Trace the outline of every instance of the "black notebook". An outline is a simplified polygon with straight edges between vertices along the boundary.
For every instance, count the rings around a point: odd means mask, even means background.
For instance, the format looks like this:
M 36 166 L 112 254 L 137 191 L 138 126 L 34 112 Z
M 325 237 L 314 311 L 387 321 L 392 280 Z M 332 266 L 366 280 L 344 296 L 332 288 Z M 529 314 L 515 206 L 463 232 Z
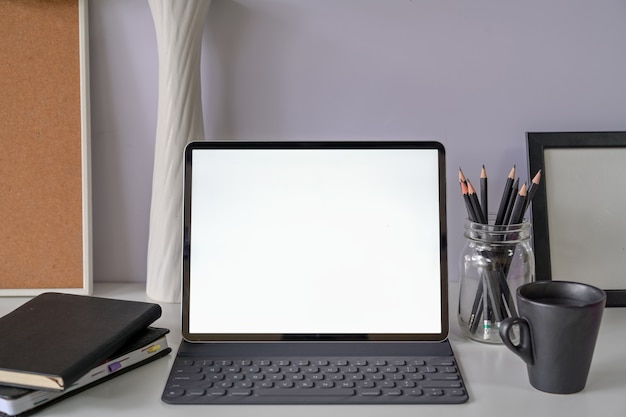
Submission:
M 37 389 L 62 390 L 68 387 L 96 365 L 107 358 L 124 344 L 129 338 L 150 325 L 161 315 L 161 307 L 157 304 L 50 292 L 39 295 L 0 319 L 0 384 L 17 386 Z
M 0 385 L 0 417 L 7 416 L 24 416 L 32 414 L 102 383 L 167 355 L 172 350 L 168 345 L 166 335 L 170 331 L 167 329 L 148 327 L 134 336 L 108 359 L 104 362 L 95 367 L 64 391 L 45 391 Z

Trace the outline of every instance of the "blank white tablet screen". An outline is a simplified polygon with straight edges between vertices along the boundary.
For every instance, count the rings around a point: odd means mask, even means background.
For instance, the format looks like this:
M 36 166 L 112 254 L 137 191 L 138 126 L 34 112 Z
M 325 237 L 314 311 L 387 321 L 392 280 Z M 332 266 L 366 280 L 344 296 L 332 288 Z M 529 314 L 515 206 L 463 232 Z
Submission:
M 195 149 L 193 156 L 190 245 L 189 316 L 189 333 L 367 334 L 374 333 L 439 333 L 441 329 L 441 276 L 440 255 L 438 153 L 436 149 Z

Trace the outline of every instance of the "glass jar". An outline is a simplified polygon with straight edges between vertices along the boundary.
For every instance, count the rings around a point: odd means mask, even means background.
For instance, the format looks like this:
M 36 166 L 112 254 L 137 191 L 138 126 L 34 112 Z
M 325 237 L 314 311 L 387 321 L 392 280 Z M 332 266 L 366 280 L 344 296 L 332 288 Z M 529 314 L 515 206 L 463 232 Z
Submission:
M 466 244 L 460 256 L 460 280 L 458 314 L 460 327 L 470 339 L 486 343 L 502 344 L 498 330 L 499 324 L 504 318 L 517 315 L 516 291 L 519 286 L 534 280 L 535 264 L 534 254 L 530 244 L 531 230 L 531 223 L 525 220 L 521 224 L 505 225 L 484 224 L 468 221 L 465 225 Z

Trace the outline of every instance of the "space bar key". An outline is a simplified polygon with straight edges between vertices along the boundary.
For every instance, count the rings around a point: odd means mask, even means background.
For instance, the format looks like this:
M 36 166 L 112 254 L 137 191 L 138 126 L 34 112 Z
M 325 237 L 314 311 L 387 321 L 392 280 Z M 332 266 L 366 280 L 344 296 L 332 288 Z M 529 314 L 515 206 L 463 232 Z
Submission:
M 277 388 L 279 389 L 268 388 L 266 389 L 258 389 L 254 391 L 254 395 L 263 396 L 290 397 L 324 397 L 351 396 L 355 395 L 355 390 L 351 389 L 338 388 L 328 389 L 301 389 L 297 388 L 289 389 L 285 389 Z

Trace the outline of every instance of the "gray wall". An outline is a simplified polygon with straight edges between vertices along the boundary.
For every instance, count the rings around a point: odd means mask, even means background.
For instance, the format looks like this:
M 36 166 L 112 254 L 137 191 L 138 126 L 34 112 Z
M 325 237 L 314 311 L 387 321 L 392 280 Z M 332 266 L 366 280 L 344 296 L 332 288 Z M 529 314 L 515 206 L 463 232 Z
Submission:
M 457 183 L 459 165 L 476 184 L 482 163 L 488 168 L 494 204 L 512 165 L 516 165 L 522 181 L 528 179 L 525 143 L 526 131 L 626 130 L 626 2 L 619 0 L 456 0 L 213 0 L 205 28 L 203 51 L 203 99 L 207 139 L 419 139 L 440 141 L 447 147 L 448 211 L 450 279 L 457 280 L 457 261 L 463 242 L 464 207 Z M 144 281 L 157 101 L 157 54 L 152 18 L 146 0 L 89 0 L 91 75 L 94 276 L 96 281 Z

